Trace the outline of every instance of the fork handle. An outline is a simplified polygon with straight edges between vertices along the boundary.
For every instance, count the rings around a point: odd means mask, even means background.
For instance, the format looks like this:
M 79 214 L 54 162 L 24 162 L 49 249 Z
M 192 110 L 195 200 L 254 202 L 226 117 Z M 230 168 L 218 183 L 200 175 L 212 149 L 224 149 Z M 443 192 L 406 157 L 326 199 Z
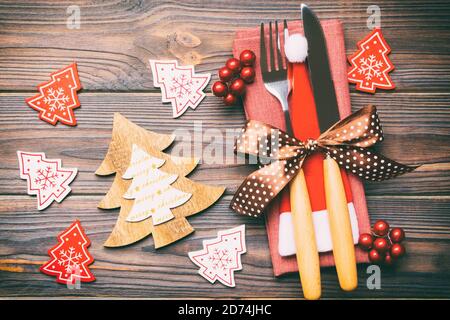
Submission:
M 308 191 L 303 170 L 302 169 L 290 183 L 291 209 L 295 244 L 296 248 L 296 257 L 304 296 L 306 299 L 313 300 L 319 299 L 321 295 L 321 280 L 319 254 L 317 248 L 312 213 Z

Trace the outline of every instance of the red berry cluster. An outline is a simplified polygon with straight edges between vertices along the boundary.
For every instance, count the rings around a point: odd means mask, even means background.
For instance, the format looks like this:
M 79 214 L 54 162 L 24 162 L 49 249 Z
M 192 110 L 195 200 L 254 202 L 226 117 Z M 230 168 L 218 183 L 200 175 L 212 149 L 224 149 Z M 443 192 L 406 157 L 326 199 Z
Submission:
M 405 247 L 401 243 L 405 238 L 405 231 L 401 228 L 391 228 L 387 222 L 383 220 L 379 220 L 375 222 L 372 230 L 372 234 L 364 233 L 360 235 L 358 245 L 363 249 L 367 251 L 369 259 L 372 263 L 379 264 L 383 263 L 387 265 L 392 265 L 394 261 L 402 256 L 406 253 Z
M 223 97 L 224 103 L 227 105 L 234 105 L 237 101 L 237 97 L 241 96 L 245 93 L 246 85 L 253 82 L 255 77 L 255 71 L 253 67 L 256 57 L 253 51 L 249 50 L 245 50 L 241 52 L 239 59 L 233 58 L 228 59 L 225 66 L 220 69 L 218 73 L 219 75 L 220 81 L 215 82 L 212 87 L 213 94 L 218 97 Z

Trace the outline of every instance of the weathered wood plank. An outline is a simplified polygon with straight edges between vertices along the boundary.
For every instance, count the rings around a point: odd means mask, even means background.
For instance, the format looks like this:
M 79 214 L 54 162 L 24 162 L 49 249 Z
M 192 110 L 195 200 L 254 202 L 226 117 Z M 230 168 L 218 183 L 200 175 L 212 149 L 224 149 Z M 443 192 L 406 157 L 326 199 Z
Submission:
M 5 90 L 33 90 L 38 83 L 46 81 L 50 72 L 75 60 L 78 64 L 82 83 L 86 90 L 118 91 L 131 90 L 153 90 L 148 63 L 149 58 L 175 58 L 187 64 L 198 64 L 198 71 L 215 73 L 230 54 L 235 29 L 256 26 L 262 21 L 299 18 L 299 2 L 273 1 L 257 1 L 245 2 L 234 0 L 229 1 L 185 1 L 181 4 L 151 1 L 129 2 L 119 2 L 113 1 L 97 3 L 79 1 L 81 12 L 81 28 L 71 30 L 66 27 L 66 8 L 75 3 L 71 1 L 51 5 L 47 2 L 15 5 L 8 1 L 0 3 L 0 89 Z M 391 75 L 400 92 L 421 92 L 425 86 L 428 91 L 446 91 L 450 84 L 449 21 L 450 7 L 443 1 L 431 4 L 427 2 L 394 2 L 386 0 L 377 2 L 382 11 L 382 25 L 385 35 L 393 50 L 390 57 L 397 68 Z M 356 51 L 356 44 L 368 31 L 366 25 L 368 1 L 309 1 L 321 19 L 338 18 L 344 21 L 347 53 Z
M 170 133 L 180 127 L 187 130 L 193 137 L 194 130 L 218 129 L 224 137 L 223 141 L 216 141 L 217 144 L 228 145 L 228 150 L 232 150 L 233 137 L 226 138 L 226 129 L 240 129 L 245 120 L 241 107 L 225 107 L 216 97 L 208 96 L 197 110 L 188 112 L 179 119 L 172 119 L 170 106 L 162 105 L 158 94 L 137 93 L 131 94 L 85 93 L 80 95 L 82 107 L 75 111 L 78 119 L 78 126 L 74 128 L 60 125 L 54 127 L 38 119 L 36 112 L 25 105 L 24 100 L 27 94 L 5 94 L 0 94 L 0 114 L 0 146 L 3 151 L 0 155 L 0 194 L 23 194 L 25 183 L 17 175 L 17 150 L 43 151 L 50 157 L 61 157 L 65 166 L 76 166 L 81 170 L 72 185 L 74 194 L 105 194 L 112 180 L 104 177 L 97 177 L 93 174 L 104 156 L 111 136 L 113 112 L 121 112 L 131 120 L 147 129 L 163 133 Z M 414 95 L 395 93 L 379 93 L 371 100 L 365 95 L 356 94 L 352 97 L 355 110 L 371 102 L 378 105 L 386 136 L 380 150 L 394 159 L 408 163 L 422 163 L 427 164 L 414 172 L 391 181 L 367 184 L 368 194 L 450 194 L 449 170 L 450 162 L 450 114 L 448 110 L 450 95 L 445 94 L 433 95 Z M 207 182 L 212 178 L 219 184 L 228 188 L 227 193 L 233 193 L 243 178 L 251 172 L 251 167 L 237 163 L 237 159 L 232 154 L 225 158 L 226 163 L 200 164 L 191 177 L 196 181 Z M 178 141 L 175 146 L 192 146 L 193 142 Z M 203 147 L 209 143 L 204 141 Z M 226 145 L 223 150 L 226 155 Z M 436 188 L 437 182 L 441 188 Z
M 227 207 L 232 196 L 226 196 L 214 206 L 205 212 L 189 218 L 196 232 L 183 241 L 158 250 L 154 249 L 151 237 L 131 246 L 119 249 L 103 248 L 102 244 L 115 222 L 117 211 L 104 211 L 95 208 L 95 203 L 101 198 L 93 196 L 71 196 L 61 205 L 53 205 L 43 212 L 35 212 L 34 203 L 25 196 L 0 196 L 0 296 L 88 296 L 167 297 L 182 297 L 192 291 L 198 297 L 300 297 L 297 275 L 291 275 L 277 279 L 273 277 L 267 246 L 267 239 L 262 220 L 239 216 L 231 212 Z M 449 271 L 447 266 L 450 261 L 446 253 L 450 248 L 450 217 L 446 214 L 450 204 L 450 198 L 422 198 L 408 197 L 397 199 L 368 198 L 372 221 L 381 217 L 389 220 L 392 225 L 404 227 L 408 237 L 407 246 L 414 246 L 413 254 L 407 256 L 392 270 L 382 269 L 382 291 L 370 293 L 371 297 L 444 297 L 450 294 Z M 81 291 L 69 291 L 65 286 L 57 285 L 53 279 L 37 272 L 39 265 L 45 261 L 47 248 L 54 244 L 56 235 L 76 218 L 80 219 L 92 243 L 90 251 L 96 259 L 92 269 L 98 279 L 95 283 L 83 285 Z M 186 252 L 198 249 L 201 245 L 202 240 L 214 237 L 218 229 L 233 227 L 243 223 L 247 225 L 247 254 L 243 256 L 244 269 L 236 274 L 238 286 L 232 290 L 216 285 L 212 291 L 211 285 L 197 275 L 195 267 L 188 259 Z M 359 272 L 360 289 L 350 294 L 345 294 L 339 290 L 334 268 L 322 269 L 324 297 L 363 297 L 369 293 L 365 286 L 365 267 L 361 266 Z M 415 281 L 410 281 L 412 274 Z

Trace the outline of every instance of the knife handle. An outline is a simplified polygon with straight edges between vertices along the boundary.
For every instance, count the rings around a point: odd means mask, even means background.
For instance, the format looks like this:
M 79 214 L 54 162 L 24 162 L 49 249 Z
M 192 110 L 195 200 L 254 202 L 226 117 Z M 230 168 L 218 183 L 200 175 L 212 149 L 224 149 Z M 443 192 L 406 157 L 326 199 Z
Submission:
M 319 299 L 321 295 L 321 280 L 319 258 L 316 242 L 314 225 L 313 224 L 312 213 L 308 191 L 303 170 L 301 170 L 293 179 L 290 184 L 290 195 L 292 220 L 296 250 L 296 255 L 300 278 L 305 299 L 314 300 Z
M 338 277 L 341 288 L 346 291 L 351 291 L 355 289 L 358 283 L 354 243 L 353 242 L 352 231 L 345 191 L 339 167 L 335 160 L 328 155 L 324 161 L 324 179 L 327 209 L 329 214 L 330 229 L 333 245 L 333 253 Z

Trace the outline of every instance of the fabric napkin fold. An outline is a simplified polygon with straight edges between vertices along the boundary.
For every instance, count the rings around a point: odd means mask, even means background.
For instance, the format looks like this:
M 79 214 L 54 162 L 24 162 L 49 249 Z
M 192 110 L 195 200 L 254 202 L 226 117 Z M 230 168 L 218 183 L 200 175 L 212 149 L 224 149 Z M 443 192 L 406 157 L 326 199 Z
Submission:
M 266 123 L 284 130 L 285 126 L 284 116 L 279 101 L 266 90 L 263 83 L 259 63 L 259 38 L 260 28 L 237 30 L 233 46 L 233 55 L 238 58 L 241 51 L 249 49 L 255 52 L 257 59 L 255 66 L 256 74 L 254 83 L 248 87 L 244 100 L 244 108 L 247 119 L 262 121 Z M 347 78 L 347 65 L 342 24 L 339 20 L 322 20 L 322 25 L 327 43 L 332 75 L 336 91 L 339 109 L 341 118 L 348 116 L 351 112 L 350 96 Z M 299 271 L 295 256 L 283 257 L 278 254 L 279 220 L 280 210 L 277 198 L 266 212 L 266 227 L 268 235 L 269 246 L 275 277 L 286 273 Z M 349 175 L 349 181 L 353 196 L 353 203 L 355 207 L 360 233 L 370 232 L 370 224 L 364 190 L 362 182 L 353 175 Z M 333 252 L 320 253 L 320 260 L 321 266 L 334 266 Z M 290 34 L 297 33 L 303 34 L 303 27 L 301 21 L 295 21 L 288 24 Z M 356 257 L 358 263 L 368 262 L 367 253 L 357 248 Z

